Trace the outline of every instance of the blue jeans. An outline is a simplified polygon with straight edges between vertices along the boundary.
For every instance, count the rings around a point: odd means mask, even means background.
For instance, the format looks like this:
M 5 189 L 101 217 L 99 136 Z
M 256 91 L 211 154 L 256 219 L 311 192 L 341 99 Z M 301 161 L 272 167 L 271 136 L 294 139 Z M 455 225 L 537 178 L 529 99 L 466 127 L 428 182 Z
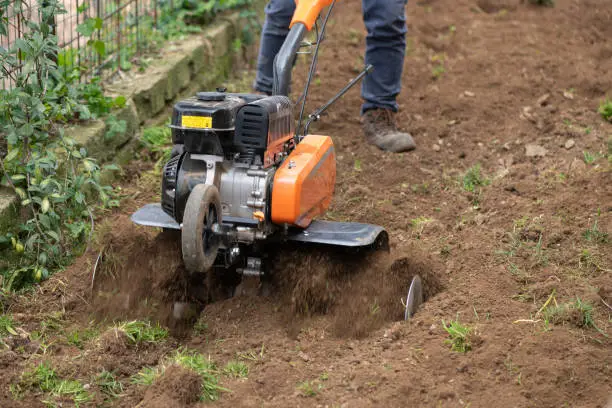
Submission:
M 362 0 L 364 22 L 367 30 L 365 60 L 366 65 L 371 64 L 375 70 L 364 78 L 361 89 L 361 95 L 364 101 L 361 110 L 362 115 L 367 110 L 378 108 L 390 109 L 397 113 L 398 107 L 396 97 L 400 93 L 406 45 L 406 35 L 407 29 L 405 11 L 407 0 Z M 289 25 L 295 9 L 295 0 L 270 0 L 265 9 L 266 16 L 261 37 L 257 67 L 257 74 L 254 86 L 257 91 L 271 93 L 273 80 L 273 64 L 274 58 L 280 49 L 289 31 Z

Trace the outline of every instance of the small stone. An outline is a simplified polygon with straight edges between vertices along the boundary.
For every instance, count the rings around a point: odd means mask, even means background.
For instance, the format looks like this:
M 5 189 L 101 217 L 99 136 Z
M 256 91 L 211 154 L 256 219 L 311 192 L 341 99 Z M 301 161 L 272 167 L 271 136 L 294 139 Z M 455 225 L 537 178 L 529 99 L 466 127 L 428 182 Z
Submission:
M 529 144 L 525 146 L 526 153 L 525 153 L 527 157 L 543 157 L 547 154 L 547 150 L 543 147 L 539 145 L 531 144 Z
M 570 149 L 575 146 L 575 141 L 573 139 L 569 139 L 564 145 L 566 149 Z
M 448 122 L 448 125 L 451 126 L 455 125 L 457 122 L 456 120 L 452 120 Z
M 441 148 L 438 144 L 434 144 L 432 147 L 433 150 L 436 151 L 436 152 L 441 150 Z
M 423 118 L 422 116 L 418 114 L 414 114 L 413 117 L 416 121 L 420 121 L 424 119 Z
M 464 91 L 464 95 L 467 97 L 475 97 L 475 93 L 474 93 L 470 91 Z
M 478 147 L 483 148 L 484 146 L 485 145 L 481 142 L 479 142 L 477 143 Z
M 303 361 L 307 362 L 310 361 L 310 357 L 305 353 L 301 351 L 298 353 L 298 357 L 300 357 Z
M 564 98 L 571 100 L 575 99 L 574 98 L 574 96 L 571 92 L 565 91 L 563 93 Z
M 505 144 L 504 142 L 503 149 L 507 151 L 511 150 L 510 149 L 510 146 L 508 142 L 506 142 Z

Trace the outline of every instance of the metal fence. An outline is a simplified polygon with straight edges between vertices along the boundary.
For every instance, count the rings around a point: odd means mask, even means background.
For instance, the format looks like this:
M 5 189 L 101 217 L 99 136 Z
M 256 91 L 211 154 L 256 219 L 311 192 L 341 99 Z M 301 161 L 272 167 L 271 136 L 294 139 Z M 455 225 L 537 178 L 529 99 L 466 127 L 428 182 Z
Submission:
M 104 72 L 112 74 L 120 69 L 126 69 L 134 59 L 146 52 L 160 38 L 157 29 L 160 16 L 169 14 L 182 7 L 181 0 L 61 0 L 66 12 L 57 15 L 53 24 L 61 50 L 57 57 L 59 65 L 65 67 L 65 72 L 71 72 L 73 68 L 79 67 L 82 71 L 80 77 L 87 79 Z M 8 32 L 4 35 L 0 34 L 0 46 L 7 48 L 13 45 L 16 39 L 21 38 L 27 29 L 25 20 L 40 21 L 39 6 L 37 0 L 23 0 L 6 5 L 3 14 L 8 20 Z M 10 85 L 5 80 L 1 86 L 5 88 Z

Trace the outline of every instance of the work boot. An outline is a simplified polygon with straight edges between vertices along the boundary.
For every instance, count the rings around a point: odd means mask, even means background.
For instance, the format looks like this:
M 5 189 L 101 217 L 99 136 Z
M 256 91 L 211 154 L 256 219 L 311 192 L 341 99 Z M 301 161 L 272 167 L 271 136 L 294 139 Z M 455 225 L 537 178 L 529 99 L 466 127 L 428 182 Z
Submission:
M 367 141 L 371 144 L 376 146 L 382 150 L 397 153 L 413 150 L 417 147 L 411 135 L 407 133 L 399 131 L 395 122 L 395 114 L 392 110 L 384 109 L 373 109 L 365 112 L 362 119 L 363 130 Z

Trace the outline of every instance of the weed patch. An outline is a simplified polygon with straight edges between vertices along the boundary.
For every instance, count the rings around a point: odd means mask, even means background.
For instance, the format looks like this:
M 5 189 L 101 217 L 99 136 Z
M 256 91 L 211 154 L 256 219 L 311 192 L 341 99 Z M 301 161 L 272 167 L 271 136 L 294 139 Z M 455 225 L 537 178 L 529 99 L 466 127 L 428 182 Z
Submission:
M 95 382 L 98 386 L 103 394 L 109 398 L 116 398 L 120 396 L 124 389 L 122 382 L 117 379 L 115 375 L 111 372 L 105 370 L 97 375 Z
M 131 321 L 118 324 L 115 329 L 124 332 L 130 343 L 134 344 L 147 343 L 158 343 L 164 340 L 168 337 L 168 330 L 160 326 L 159 324 L 153 325 L 149 322 L 145 321 Z
M 248 378 L 249 369 L 248 365 L 243 362 L 237 361 L 231 361 L 226 364 L 223 370 L 224 374 L 229 377 L 234 378 Z
M 58 406 L 55 403 L 69 398 L 77 407 L 88 402 L 92 399 L 92 395 L 87 391 L 82 383 L 76 380 L 64 379 L 60 379 L 53 368 L 45 362 L 42 362 L 33 369 L 24 373 L 19 384 L 15 385 L 12 389 L 16 392 L 23 392 L 28 389 L 37 389 L 45 394 L 43 402 L 48 405 Z
M 606 100 L 602 101 L 599 107 L 598 111 L 602 117 L 604 119 L 609 122 L 612 122 L 612 99 L 607 98 Z
M 447 325 L 443 319 L 442 323 L 443 327 L 448 334 L 450 338 L 444 341 L 446 344 L 450 344 L 451 350 L 459 352 L 464 353 L 471 350 L 472 346 L 470 338 L 471 337 L 472 329 L 469 327 L 460 323 L 458 319 L 454 320 L 456 321 L 451 322 Z

